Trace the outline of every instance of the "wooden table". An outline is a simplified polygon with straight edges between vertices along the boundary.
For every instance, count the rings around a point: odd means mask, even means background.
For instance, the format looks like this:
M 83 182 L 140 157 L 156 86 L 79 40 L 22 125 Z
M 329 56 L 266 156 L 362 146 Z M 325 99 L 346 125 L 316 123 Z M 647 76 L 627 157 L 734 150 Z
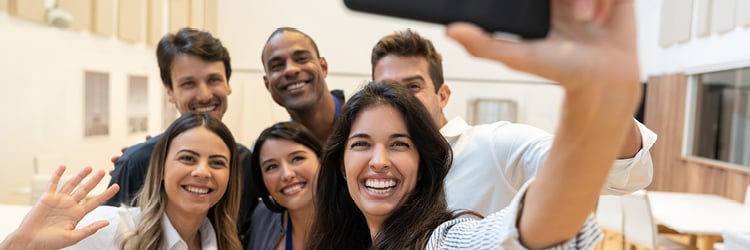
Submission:
M 676 233 L 694 236 L 690 242 L 700 249 L 712 249 L 714 242 L 721 239 L 722 230 L 731 230 L 739 232 L 750 233 L 750 209 L 739 202 L 716 195 L 672 192 L 653 192 L 647 193 L 655 222 L 667 231 L 671 230 Z

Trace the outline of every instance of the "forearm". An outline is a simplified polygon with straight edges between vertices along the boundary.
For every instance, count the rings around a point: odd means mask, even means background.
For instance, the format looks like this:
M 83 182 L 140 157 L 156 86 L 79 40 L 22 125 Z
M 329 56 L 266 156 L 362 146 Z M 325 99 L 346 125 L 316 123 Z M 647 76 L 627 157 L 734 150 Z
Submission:
M 638 85 L 625 84 L 616 88 L 592 86 L 567 92 L 563 105 L 561 120 L 550 154 L 538 174 L 536 180 L 527 192 L 521 217 L 519 221 L 522 243 L 531 248 L 547 247 L 564 241 L 574 236 L 593 208 L 613 161 L 621 151 L 620 145 L 625 144 L 627 131 L 631 128 L 632 112 L 640 92 Z

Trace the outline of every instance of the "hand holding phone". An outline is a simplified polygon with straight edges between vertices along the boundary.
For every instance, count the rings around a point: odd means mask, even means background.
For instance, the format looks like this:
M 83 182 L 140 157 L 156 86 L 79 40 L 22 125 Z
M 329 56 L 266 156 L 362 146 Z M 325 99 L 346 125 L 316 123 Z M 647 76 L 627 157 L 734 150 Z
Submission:
M 345 5 L 350 9 L 357 11 L 441 24 L 462 21 L 476 24 L 488 32 L 502 32 L 515 34 L 527 39 L 536 38 L 544 38 L 548 34 L 550 23 L 550 0 L 344 0 Z

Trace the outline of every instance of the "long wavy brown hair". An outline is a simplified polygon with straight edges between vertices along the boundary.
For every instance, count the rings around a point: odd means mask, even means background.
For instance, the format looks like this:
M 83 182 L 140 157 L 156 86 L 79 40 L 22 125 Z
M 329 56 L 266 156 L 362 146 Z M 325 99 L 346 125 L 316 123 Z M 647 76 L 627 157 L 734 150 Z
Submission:
M 219 249 L 242 249 L 237 230 L 237 220 L 241 195 L 241 171 L 237 155 L 237 145 L 229 129 L 219 120 L 205 113 L 197 113 L 193 112 L 185 114 L 173 122 L 160 138 L 156 144 L 150 160 L 148 171 L 144 185 L 138 196 L 141 206 L 141 216 L 135 231 L 125 236 L 120 249 L 165 249 L 165 240 L 161 224 L 167 201 L 167 195 L 164 189 L 163 181 L 164 177 L 164 167 L 172 140 L 179 135 L 191 129 L 202 126 L 219 136 L 230 150 L 229 180 L 225 194 L 208 212 L 210 220 L 215 229 Z

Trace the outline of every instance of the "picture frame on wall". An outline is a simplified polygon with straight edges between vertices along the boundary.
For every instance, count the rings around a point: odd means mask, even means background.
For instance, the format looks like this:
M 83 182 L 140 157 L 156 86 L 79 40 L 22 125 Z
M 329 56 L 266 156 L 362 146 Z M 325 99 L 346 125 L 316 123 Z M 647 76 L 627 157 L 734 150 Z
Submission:
M 127 128 L 129 134 L 144 133 L 148 131 L 148 78 L 144 76 L 139 76 L 131 75 L 128 79 L 129 88 L 128 92 L 127 119 Z
M 518 119 L 517 114 L 517 105 L 516 101 L 508 99 L 484 99 L 483 98 L 472 100 L 469 106 L 470 108 L 471 119 L 472 124 L 488 124 L 501 121 L 517 122 Z
M 101 136 L 105 136 L 109 135 L 110 125 L 110 120 L 109 109 L 110 104 L 109 91 L 110 87 L 109 78 L 109 74 L 100 72 L 87 71 L 85 72 L 84 95 L 84 137 Z

